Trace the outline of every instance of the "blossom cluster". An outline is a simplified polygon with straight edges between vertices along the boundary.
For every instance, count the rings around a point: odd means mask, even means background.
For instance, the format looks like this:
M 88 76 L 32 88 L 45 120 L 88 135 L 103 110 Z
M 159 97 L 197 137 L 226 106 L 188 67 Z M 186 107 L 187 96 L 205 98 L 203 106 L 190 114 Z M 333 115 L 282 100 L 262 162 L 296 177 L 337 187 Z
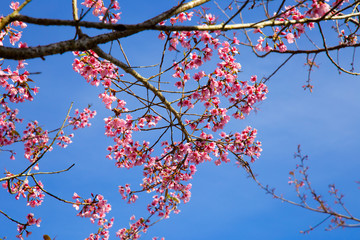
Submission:
M 27 124 L 26 129 L 23 133 L 24 148 L 25 154 L 24 153 L 25 158 L 32 162 L 36 161 L 39 155 L 44 151 L 51 151 L 52 147 L 48 144 L 50 139 L 49 140 L 48 132 L 47 130 L 43 130 L 39 125 L 37 121 L 34 121 Z
M 15 21 L 10 24 L 6 26 L 5 27 L 5 28 L 1 30 L 0 35 L 0 46 L 3 46 L 3 42 L 6 37 L 10 38 L 9 39 L 9 42 L 13 45 L 20 40 L 23 32 L 15 28 L 13 28 L 19 26 L 23 29 L 27 27 L 27 24 L 23 22 L 19 21 Z M 18 9 L 19 5 L 19 2 L 12 2 L 10 6 L 11 9 L 14 10 Z M 0 21 L 5 17 L 1 16 L 0 16 Z
M 38 227 L 40 227 L 41 219 L 39 218 L 37 219 L 35 218 L 33 213 L 30 213 L 26 216 L 27 222 L 26 224 L 18 224 L 17 226 L 17 230 L 19 233 L 19 234 L 15 236 L 21 240 L 24 240 L 23 235 L 24 231 L 26 233 L 26 237 L 27 237 L 33 232 L 31 232 L 26 229 L 28 226 L 35 225 Z
M 4 69 L 0 69 L 0 84 L 3 88 L 5 90 L 5 94 L 3 94 L 3 98 L 1 99 L 1 103 L 4 104 L 7 98 L 11 103 L 16 103 L 23 102 L 27 100 L 32 101 L 35 94 L 38 93 L 39 89 L 38 87 L 32 87 L 28 84 L 33 81 L 29 77 L 30 73 L 26 70 L 22 73 L 19 72 L 20 69 L 25 68 L 26 63 L 22 60 L 18 62 L 17 69 L 13 71 L 8 67 Z
M 72 142 L 71 138 L 74 137 L 74 134 L 65 135 L 63 130 L 59 132 L 60 136 L 56 139 L 58 140 L 57 145 L 61 146 L 60 147 L 65 148 L 69 145 L 68 144 L 72 143 Z
M 106 214 L 111 211 L 111 205 L 106 201 L 102 195 L 95 195 L 91 194 L 93 198 L 83 199 L 75 192 L 72 198 L 77 201 L 73 206 L 77 211 L 81 205 L 83 207 L 77 215 L 85 218 L 89 218 L 92 223 L 96 222 L 99 227 L 98 232 L 89 234 L 91 235 L 85 240 L 109 240 L 109 229 L 113 226 L 114 218 L 109 219 L 111 220 L 106 219 Z
M 294 43 L 296 39 L 299 39 L 301 35 L 305 33 L 307 26 L 311 31 L 315 26 L 314 22 L 309 22 L 305 24 L 301 23 L 292 24 L 281 28 L 276 27 L 272 35 L 267 35 L 260 29 L 255 29 L 253 33 L 260 33 L 262 34 L 257 41 L 259 43 L 254 47 L 258 51 L 263 51 L 268 52 L 274 49 L 277 49 L 281 52 L 285 52 L 288 48 L 285 41 L 289 44 Z M 285 11 L 280 13 L 276 20 L 285 22 L 291 20 L 299 20 L 307 18 L 312 19 L 316 19 L 328 16 L 337 14 L 336 9 L 343 5 L 346 2 L 350 2 L 347 0 L 338 0 L 333 2 L 332 6 L 328 5 L 329 0 L 322 1 L 316 0 L 312 0 L 312 3 L 309 7 L 308 4 L 303 4 L 298 7 L 294 6 L 289 6 L 285 7 Z M 353 33 L 346 35 L 344 30 L 341 30 L 341 35 L 339 32 L 339 38 L 343 37 L 342 43 L 346 44 L 353 45 L 357 43 L 357 36 Z M 273 46 L 267 41 L 270 40 L 273 42 Z
M 19 111 L 17 109 L 13 110 L 8 107 L 6 105 L 3 107 L 3 111 L 0 114 L 0 147 L 10 145 L 17 141 L 21 138 L 19 133 L 16 130 L 16 123 L 21 123 L 22 121 L 23 120 L 18 118 L 17 115 Z M 13 155 L 12 155 L 11 159 L 15 159 Z
M 82 111 L 84 112 L 80 112 L 77 108 L 74 113 L 75 115 L 76 116 L 69 117 L 68 120 L 69 124 L 73 126 L 73 130 L 75 130 L 81 128 L 90 127 L 91 125 L 90 121 L 89 120 L 95 117 L 97 113 L 96 112 L 95 110 L 92 111 L 88 108 L 86 108 Z
M 27 199 L 27 205 L 32 207 L 36 207 L 41 205 L 45 196 L 42 190 L 40 189 L 44 186 L 43 185 L 41 181 L 38 181 L 36 185 L 34 186 L 30 186 L 28 181 L 27 179 L 23 180 L 18 179 L 17 182 L 7 181 L 2 184 L 3 188 L 8 190 L 11 194 L 16 194 L 15 197 L 16 200 L 20 200 L 20 196 Z M 8 173 L 7 172 L 7 177 L 12 176 L 12 174 Z
M 102 21 L 106 23 L 110 22 L 111 23 L 117 23 L 120 18 L 121 12 L 117 13 L 114 13 L 110 11 L 112 10 L 116 10 L 116 11 L 120 9 L 119 4 L 117 0 L 112 0 L 110 6 L 106 7 L 103 0 L 84 0 L 81 4 L 89 8 L 94 8 L 92 12 L 94 16 L 98 17 L 100 21 Z
M 118 80 L 119 76 L 122 77 L 123 75 L 118 73 L 118 68 L 113 64 L 106 60 L 100 60 L 96 53 L 91 50 L 84 52 L 74 52 L 74 55 L 80 57 L 80 59 L 75 58 L 73 64 L 73 69 L 86 79 L 88 83 L 94 86 L 99 86 L 101 82 L 101 84 L 105 89 L 105 93 L 99 94 L 99 98 L 101 98 L 107 109 L 112 109 L 112 102 L 117 102 L 117 108 L 122 109 L 124 104 L 122 100 L 118 99 L 114 96 L 115 92 L 112 88 L 112 81 Z
M 116 236 L 120 238 L 122 240 L 132 239 L 136 240 L 140 238 L 141 235 L 138 233 L 141 231 L 146 232 L 149 226 L 148 225 L 148 224 L 150 221 L 143 218 L 139 218 L 136 222 L 135 220 L 135 216 L 133 216 L 129 219 L 134 222 L 132 223 L 131 223 L 129 228 L 124 228 L 120 229 L 116 232 Z

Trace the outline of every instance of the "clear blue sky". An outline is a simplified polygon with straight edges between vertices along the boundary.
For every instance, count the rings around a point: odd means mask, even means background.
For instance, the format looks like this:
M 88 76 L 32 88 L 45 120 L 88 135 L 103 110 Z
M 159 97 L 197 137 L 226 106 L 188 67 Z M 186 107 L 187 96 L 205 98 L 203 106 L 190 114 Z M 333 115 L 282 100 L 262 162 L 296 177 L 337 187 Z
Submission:
M 314 92 L 310 93 L 301 89 L 307 78 L 307 69 L 304 65 L 306 56 L 298 55 L 268 82 L 269 91 L 268 98 L 260 105 L 258 113 L 253 113 L 245 120 L 232 123 L 233 129 L 239 131 L 249 124 L 258 130 L 258 138 L 263 144 L 262 156 L 252 166 L 260 181 L 271 186 L 290 199 L 297 200 L 294 189 L 287 184 L 289 171 L 295 167 L 293 156 L 298 144 L 302 145 L 303 152 L 309 155 L 310 175 L 314 187 L 330 201 L 327 185 L 335 183 L 345 195 L 345 202 L 355 215 L 360 216 L 359 198 L 360 192 L 355 181 L 359 180 L 360 122 L 360 78 L 338 73 L 324 56 L 317 56 L 317 63 L 321 66 L 312 73 Z M 102 193 L 112 205 L 113 210 L 108 214 L 116 218 L 111 233 L 113 240 L 117 230 L 127 225 L 131 215 L 146 216 L 146 204 L 150 196 L 142 195 L 136 205 L 127 205 L 118 193 L 117 186 L 127 183 L 138 184 L 142 178 L 140 169 L 130 171 L 116 168 L 113 161 L 105 159 L 106 147 L 112 142 L 104 136 L 104 119 L 113 113 L 104 109 L 98 94 L 103 90 L 91 86 L 79 75 L 72 70 L 73 54 L 66 54 L 47 57 L 45 61 L 38 59 L 28 61 L 30 72 L 42 72 L 32 77 L 41 90 L 32 103 L 26 103 L 18 106 L 25 121 L 37 119 L 41 126 L 52 129 L 60 125 L 71 102 L 74 101 L 74 108 L 82 109 L 90 103 L 98 113 L 91 128 L 77 131 L 71 145 L 66 150 L 57 148 L 43 159 L 40 166 L 43 171 L 63 169 L 74 163 L 77 164 L 70 172 L 42 178 L 47 190 L 70 200 L 74 191 L 87 197 L 91 193 Z M 307 235 L 303 235 L 298 232 L 319 223 L 325 216 L 283 203 L 266 194 L 251 180 L 247 178 L 243 169 L 238 168 L 232 162 L 218 167 L 211 163 L 200 165 L 193 181 L 192 198 L 188 204 L 180 206 L 181 213 L 161 222 L 150 229 L 143 239 L 150 239 L 154 236 L 164 237 L 168 240 L 256 239 L 360 239 L 360 229 L 339 229 L 329 232 L 323 230 L 327 223 Z M 84 219 L 75 216 L 77 212 L 71 207 L 46 196 L 43 205 L 35 209 L 28 208 L 24 199 L 17 201 L 4 190 L 0 190 L 1 210 L 22 221 L 28 212 L 33 212 L 43 220 L 41 228 L 31 227 L 33 233 L 28 239 L 41 239 L 44 233 L 59 240 L 72 239 L 83 239 L 97 230 L 97 226 Z M 133 65 L 149 65 L 157 63 L 162 45 L 155 32 L 145 32 L 121 41 Z M 123 23 L 138 23 L 173 6 L 178 2 L 173 0 L 139 1 L 120 1 Z M 242 75 L 247 80 L 251 75 L 268 76 L 287 57 L 275 54 L 263 59 L 256 58 L 248 49 L 241 47 L 237 58 L 243 67 Z M 22 14 L 39 17 L 71 19 L 71 0 L 34 0 L 23 10 Z M 63 27 L 51 28 L 29 26 L 23 33 L 23 40 L 31 46 L 69 39 L 75 35 L 73 29 Z M 8 160 L 7 153 L 1 152 L 0 169 L 15 170 L 22 169 L 26 162 L 19 153 L 16 161 Z M 16 225 L 0 215 L 0 238 L 6 236 L 10 239 L 15 239 Z M 0 4 L 0 14 L 7 14 L 10 1 L 2 0 Z M 344 58 L 352 56 L 347 52 Z M 96 33 L 89 30 L 88 35 Z

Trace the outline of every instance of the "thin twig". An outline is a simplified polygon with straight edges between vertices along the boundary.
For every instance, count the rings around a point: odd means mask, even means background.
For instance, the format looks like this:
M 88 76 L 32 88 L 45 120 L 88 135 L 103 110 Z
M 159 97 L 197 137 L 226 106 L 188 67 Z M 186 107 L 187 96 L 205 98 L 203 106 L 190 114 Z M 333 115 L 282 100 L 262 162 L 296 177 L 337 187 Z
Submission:
M 317 23 L 318 27 L 319 27 L 319 31 L 321 35 L 323 43 L 324 48 L 327 56 L 332 63 L 340 70 L 351 75 L 354 75 L 359 76 L 360 74 L 360 73 L 354 72 L 353 72 L 346 70 L 336 63 L 330 55 L 328 50 L 324 34 L 323 33 L 320 23 Z
M 9 216 L 4 212 L 1 210 L 0 209 L 0 213 L 4 215 L 5 217 L 14 222 L 20 225 L 25 225 L 25 224 L 18 221 L 14 219 Z

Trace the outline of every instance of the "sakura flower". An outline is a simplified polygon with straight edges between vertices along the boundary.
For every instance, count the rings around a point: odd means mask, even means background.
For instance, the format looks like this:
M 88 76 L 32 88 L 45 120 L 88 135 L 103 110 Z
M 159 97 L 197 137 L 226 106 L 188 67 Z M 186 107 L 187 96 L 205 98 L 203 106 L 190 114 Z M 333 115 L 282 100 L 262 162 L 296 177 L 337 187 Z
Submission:
M 205 15 L 206 20 L 210 23 L 214 23 L 216 19 L 214 15 L 210 13 Z
M 111 106 L 112 102 L 116 101 L 117 99 L 116 97 L 111 95 L 110 97 L 107 93 L 103 93 L 99 95 L 99 98 L 102 98 L 102 100 L 106 106 L 107 109 L 111 109 Z
M 281 52 L 285 52 L 287 49 L 286 45 L 282 43 L 280 44 L 278 44 L 279 50 Z
M 10 8 L 14 10 L 14 11 L 17 10 L 20 5 L 19 2 L 13 2 L 10 4 Z
M 294 34 L 293 33 L 289 33 L 284 37 L 287 39 L 288 43 L 293 43 L 294 41 Z

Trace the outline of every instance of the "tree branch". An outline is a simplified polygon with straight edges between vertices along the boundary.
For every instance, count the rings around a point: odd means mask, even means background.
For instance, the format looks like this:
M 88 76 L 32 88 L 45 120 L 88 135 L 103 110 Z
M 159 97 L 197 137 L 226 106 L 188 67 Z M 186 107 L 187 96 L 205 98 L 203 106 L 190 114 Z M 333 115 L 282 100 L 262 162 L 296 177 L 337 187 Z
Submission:
M 178 13 L 175 10 L 172 15 L 168 14 L 167 16 L 165 13 L 139 24 L 116 24 L 97 22 L 67 20 L 40 18 L 35 18 L 23 15 L 17 15 L 11 18 L 11 21 L 20 21 L 32 24 L 47 26 L 79 26 L 87 28 L 105 29 L 121 31 L 132 30 L 137 30 L 141 31 L 146 30 L 180 31 L 189 31 L 193 30 L 204 31 L 210 31 L 221 30 L 226 31 L 230 30 L 247 29 L 262 28 L 272 26 L 281 26 L 299 24 L 304 24 L 313 22 L 317 22 L 329 20 L 344 20 L 349 21 L 354 17 L 360 16 L 360 12 L 345 14 L 340 14 L 336 16 L 328 16 L 323 19 L 317 18 L 305 18 L 297 20 L 292 20 L 280 21 L 273 19 L 265 21 L 256 22 L 250 23 L 228 24 L 224 26 L 224 23 L 213 25 L 201 25 L 179 26 L 155 25 L 167 18 L 164 17 L 171 16 Z M 183 7 L 177 9 L 188 9 Z
M 69 40 L 41 46 L 26 48 L 0 47 L 0 57 L 8 59 L 18 60 L 36 58 L 51 55 L 60 54 L 71 51 L 85 51 L 93 48 L 97 45 L 106 43 L 118 39 L 130 36 L 136 33 L 146 30 L 182 31 L 189 31 L 193 30 L 202 31 L 209 31 L 220 30 L 227 31 L 229 30 L 262 28 L 270 26 L 283 26 L 297 24 L 304 24 L 312 22 L 317 22 L 327 20 L 331 20 L 350 19 L 351 17 L 360 16 L 360 13 L 355 13 L 338 16 L 329 16 L 322 20 L 318 19 L 312 19 L 306 18 L 298 20 L 279 21 L 273 20 L 266 21 L 255 23 L 247 23 L 226 25 L 225 27 L 221 24 L 208 26 L 206 25 L 184 26 L 165 26 L 155 25 L 170 16 L 178 11 L 189 8 L 195 4 L 194 2 L 199 4 L 207 1 L 203 0 L 201 1 L 195 1 L 188 3 L 189 5 L 179 7 L 177 6 L 159 15 L 140 24 L 133 25 L 80 22 L 69 20 L 33 19 L 36 24 L 42 23 L 45 25 L 62 25 L 92 27 L 117 30 L 116 32 L 101 34 L 93 37 L 89 37 L 85 35 L 81 38 L 77 40 Z M 17 16 L 13 18 L 27 22 Z M 304 53 L 310 53 L 308 51 Z
M 8 176 L 9 177 L 0 178 L 0 182 L 8 180 L 19 177 L 24 177 L 38 175 L 51 174 L 55 174 L 64 172 L 68 171 L 74 166 L 76 165 L 74 164 L 71 165 L 71 166 L 66 169 L 61 170 L 52 172 L 41 172 L 25 174 L 19 174 Z

